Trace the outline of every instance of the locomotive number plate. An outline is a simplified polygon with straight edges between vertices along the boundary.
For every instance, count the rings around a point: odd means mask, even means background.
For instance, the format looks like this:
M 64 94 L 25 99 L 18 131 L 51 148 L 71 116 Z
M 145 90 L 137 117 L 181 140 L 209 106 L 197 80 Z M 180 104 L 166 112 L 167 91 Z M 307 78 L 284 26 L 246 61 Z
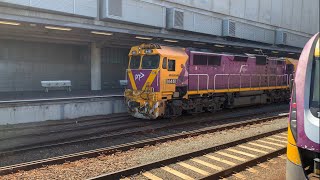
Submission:
M 166 84 L 176 84 L 177 83 L 177 79 L 167 79 L 166 82 Z

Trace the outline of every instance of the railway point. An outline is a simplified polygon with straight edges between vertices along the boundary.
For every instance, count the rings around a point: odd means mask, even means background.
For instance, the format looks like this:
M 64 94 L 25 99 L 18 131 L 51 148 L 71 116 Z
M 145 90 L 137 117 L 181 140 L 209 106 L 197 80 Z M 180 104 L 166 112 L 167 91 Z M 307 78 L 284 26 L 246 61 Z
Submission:
M 320 179 L 320 154 L 319 65 L 319 0 L 123 0 L 0 0 L 0 179 L 206 179 Z

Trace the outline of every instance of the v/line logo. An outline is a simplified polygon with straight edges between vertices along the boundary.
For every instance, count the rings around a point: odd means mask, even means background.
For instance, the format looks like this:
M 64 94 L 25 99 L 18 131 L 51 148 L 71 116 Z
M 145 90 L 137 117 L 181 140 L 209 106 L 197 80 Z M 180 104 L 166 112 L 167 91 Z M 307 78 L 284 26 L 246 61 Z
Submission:
M 140 73 L 135 75 L 135 80 L 137 80 L 137 78 L 140 82 L 141 78 L 143 78 L 145 76 L 141 71 Z

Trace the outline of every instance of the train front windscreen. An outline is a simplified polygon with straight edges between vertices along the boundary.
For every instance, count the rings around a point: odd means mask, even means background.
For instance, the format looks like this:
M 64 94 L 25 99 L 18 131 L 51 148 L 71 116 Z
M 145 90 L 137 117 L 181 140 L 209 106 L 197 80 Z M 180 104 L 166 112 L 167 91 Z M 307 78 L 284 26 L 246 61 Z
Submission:
M 320 80 L 320 57 L 315 57 L 315 61 L 313 61 L 312 70 L 311 84 L 310 91 L 310 110 L 313 115 L 318 118 L 320 118 Z

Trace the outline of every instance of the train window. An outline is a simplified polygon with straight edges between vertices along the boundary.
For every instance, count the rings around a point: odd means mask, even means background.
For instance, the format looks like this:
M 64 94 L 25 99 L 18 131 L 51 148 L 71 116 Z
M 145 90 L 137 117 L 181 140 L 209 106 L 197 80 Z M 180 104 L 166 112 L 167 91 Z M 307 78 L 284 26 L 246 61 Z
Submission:
M 159 66 L 160 56 L 158 55 L 145 55 L 144 57 L 143 55 L 142 62 L 142 69 L 155 69 L 159 68 Z
M 278 59 L 277 64 L 278 65 L 283 65 L 283 62 L 285 61 L 279 61 Z
M 169 58 L 168 63 L 168 71 L 175 71 L 176 63 L 176 61 L 174 60 L 170 60 Z
M 316 117 L 319 118 L 320 106 L 320 84 L 319 86 L 320 78 L 320 58 L 318 57 L 317 56 L 313 62 L 312 69 L 311 81 L 310 94 L 310 101 L 309 105 L 311 113 Z
M 167 57 L 163 58 L 162 68 L 165 69 L 167 69 Z
M 207 56 L 205 55 L 199 55 L 195 54 L 193 57 L 193 65 L 207 65 Z
M 221 56 L 208 56 L 208 65 L 220 66 L 221 64 Z
M 256 56 L 256 64 L 259 65 L 266 65 L 267 63 L 267 58 L 264 56 Z
M 141 66 L 140 65 L 141 56 L 131 56 L 130 65 L 130 69 L 137 69 Z
M 245 62 L 247 61 L 248 57 L 239 56 L 235 56 L 234 59 L 234 61 L 238 61 Z

